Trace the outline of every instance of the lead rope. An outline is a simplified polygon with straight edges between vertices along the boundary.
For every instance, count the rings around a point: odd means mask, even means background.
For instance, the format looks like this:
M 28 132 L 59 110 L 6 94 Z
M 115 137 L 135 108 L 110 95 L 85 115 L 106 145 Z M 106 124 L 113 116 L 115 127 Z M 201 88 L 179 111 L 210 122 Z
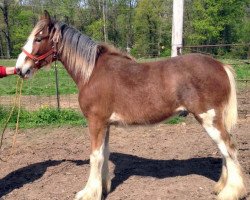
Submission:
M 23 82 L 23 78 L 20 83 L 20 76 L 17 80 L 16 87 L 16 91 L 13 105 L 8 117 L 4 125 L 4 127 L 1 135 L 0 148 L 0 152 L 2 149 L 4 134 L 10 119 L 13 114 L 15 108 L 18 100 L 18 111 L 16 125 L 15 133 L 12 140 L 12 145 L 11 152 L 8 158 L 6 159 L 2 159 L 4 158 L 0 157 L 0 161 L 7 162 L 10 157 L 11 155 L 12 157 L 13 152 L 16 142 L 16 137 L 18 133 L 19 125 L 20 112 L 21 104 L 21 98 Z

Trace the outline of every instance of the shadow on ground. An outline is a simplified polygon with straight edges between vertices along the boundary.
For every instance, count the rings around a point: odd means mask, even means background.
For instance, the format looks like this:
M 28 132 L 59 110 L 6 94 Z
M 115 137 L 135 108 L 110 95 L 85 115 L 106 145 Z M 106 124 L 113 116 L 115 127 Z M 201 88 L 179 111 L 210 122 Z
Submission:
M 208 178 L 215 181 L 218 180 L 221 167 L 221 159 L 209 157 L 193 158 L 185 160 L 160 160 L 148 159 L 136 156 L 126 154 L 118 153 L 111 153 L 110 160 L 114 163 L 115 167 L 114 172 L 115 176 L 112 180 L 112 190 L 113 192 L 116 188 L 130 177 L 135 175 L 153 177 L 162 179 L 163 178 L 179 176 L 186 176 L 192 174 L 197 174 Z M 89 164 L 89 160 L 47 160 L 47 161 L 36 163 L 30 165 L 16 170 L 10 173 L 1 179 L 0 180 L 1 189 L 0 190 L 0 198 L 4 196 L 12 191 L 21 187 L 26 184 L 31 183 L 41 178 L 48 168 L 59 165 L 64 162 L 71 162 L 77 165 L 84 165 Z

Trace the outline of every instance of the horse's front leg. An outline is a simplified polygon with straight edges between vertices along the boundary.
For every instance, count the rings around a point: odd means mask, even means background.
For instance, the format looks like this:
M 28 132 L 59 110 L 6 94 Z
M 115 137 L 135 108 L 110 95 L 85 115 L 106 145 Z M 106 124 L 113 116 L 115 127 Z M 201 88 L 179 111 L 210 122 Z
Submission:
M 89 129 L 91 141 L 90 170 L 90 174 L 86 185 L 84 189 L 77 193 L 75 200 L 101 200 L 102 198 L 103 192 L 106 194 L 110 188 L 110 182 L 108 172 L 108 158 L 109 154 L 108 145 L 108 129 L 107 124 L 102 121 L 97 119 L 89 120 Z

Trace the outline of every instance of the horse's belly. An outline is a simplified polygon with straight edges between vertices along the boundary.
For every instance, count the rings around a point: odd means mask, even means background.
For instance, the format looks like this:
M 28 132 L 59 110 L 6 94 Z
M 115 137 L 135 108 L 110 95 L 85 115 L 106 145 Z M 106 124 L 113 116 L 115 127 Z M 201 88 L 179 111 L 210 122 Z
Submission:
M 133 125 L 146 124 L 151 124 L 158 123 L 171 116 L 172 116 L 173 112 L 171 112 L 168 110 L 163 110 L 161 111 L 153 111 L 148 113 L 144 111 L 145 112 L 139 112 L 129 113 L 125 111 L 123 112 L 113 112 L 109 120 L 111 124 Z

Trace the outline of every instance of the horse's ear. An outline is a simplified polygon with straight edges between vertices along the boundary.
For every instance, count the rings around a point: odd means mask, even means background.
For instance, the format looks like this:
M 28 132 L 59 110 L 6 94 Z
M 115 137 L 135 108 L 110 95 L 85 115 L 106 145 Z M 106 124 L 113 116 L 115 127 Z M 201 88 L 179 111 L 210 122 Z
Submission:
M 48 20 L 50 23 L 51 20 L 49 12 L 46 10 L 44 10 L 44 13 L 41 17 L 40 15 L 40 20 Z

